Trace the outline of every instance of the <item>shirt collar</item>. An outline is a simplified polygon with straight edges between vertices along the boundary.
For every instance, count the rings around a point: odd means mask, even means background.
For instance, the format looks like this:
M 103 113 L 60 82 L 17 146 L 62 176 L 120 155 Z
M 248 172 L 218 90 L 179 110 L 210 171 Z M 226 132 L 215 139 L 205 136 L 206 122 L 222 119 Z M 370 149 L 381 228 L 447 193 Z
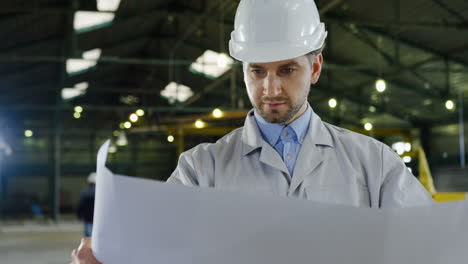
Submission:
M 254 114 L 255 120 L 258 126 L 264 140 L 270 143 L 271 145 L 275 145 L 278 141 L 282 131 L 286 126 L 279 124 L 273 123 L 269 123 L 254 110 Z M 297 137 L 296 140 L 301 144 L 306 134 L 309 127 L 310 122 L 312 113 L 311 107 L 307 104 L 307 109 L 305 113 L 288 125 L 293 130 Z

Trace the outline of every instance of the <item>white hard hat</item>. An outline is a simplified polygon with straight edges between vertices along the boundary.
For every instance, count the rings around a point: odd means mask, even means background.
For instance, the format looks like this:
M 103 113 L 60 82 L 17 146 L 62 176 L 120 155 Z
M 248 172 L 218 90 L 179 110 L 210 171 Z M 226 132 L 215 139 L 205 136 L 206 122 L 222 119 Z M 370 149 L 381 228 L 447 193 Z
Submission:
M 327 34 L 324 23 L 321 23 L 317 8 L 313 0 L 241 0 L 235 16 L 235 23 L 229 44 L 230 55 L 236 59 L 245 62 L 269 62 L 289 59 L 301 56 L 315 50 L 320 49 L 323 45 Z
M 88 183 L 96 183 L 96 174 L 95 172 L 91 172 L 88 177 L 87 179 Z

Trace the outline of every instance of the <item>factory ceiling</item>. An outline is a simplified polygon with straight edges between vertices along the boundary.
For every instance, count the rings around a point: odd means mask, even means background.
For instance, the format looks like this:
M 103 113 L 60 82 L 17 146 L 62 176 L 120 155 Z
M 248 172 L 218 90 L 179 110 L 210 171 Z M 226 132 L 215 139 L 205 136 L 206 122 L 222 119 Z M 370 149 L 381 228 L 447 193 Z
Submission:
M 12 129 L 39 128 L 103 129 L 114 130 L 138 107 L 147 111 L 142 127 L 168 122 L 168 117 L 178 118 L 188 115 L 209 113 L 215 106 L 224 110 L 246 110 L 251 107 L 246 94 L 240 64 L 236 63 L 218 77 L 210 77 L 192 70 L 191 64 L 208 50 L 220 53 L 228 53 L 228 44 L 238 0 L 165 1 L 161 0 L 122 0 L 115 10 L 100 7 L 93 0 L 40 0 L 32 1 L 21 0 L 3 3 L 0 9 L 0 85 L 1 89 L 0 104 L 1 125 Z M 457 122 L 457 109 L 461 101 L 465 107 L 468 88 L 468 2 L 464 0 L 443 1 L 439 0 L 387 1 L 357 0 L 316 0 L 329 34 L 324 52 L 324 68 L 319 83 L 311 88 L 309 101 L 316 112 L 325 120 L 342 126 L 361 127 L 364 122 L 372 122 L 375 127 L 394 127 L 411 128 L 426 127 Z M 171 81 L 189 87 L 193 94 L 182 102 L 167 99 L 161 93 Z M 75 20 L 82 10 L 103 15 L 107 22 L 78 29 Z M 72 74 L 67 67 L 71 59 L 83 59 L 91 65 Z M 375 84 L 378 79 L 386 80 L 386 89 L 383 93 L 376 92 Z M 62 97 L 64 87 L 79 96 L 68 99 Z M 77 104 L 84 108 L 79 119 L 74 118 L 74 108 Z M 453 100 L 455 108 L 451 111 L 446 108 L 446 100 Z M 337 99 L 337 106 L 333 109 L 328 105 L 331 98 Z M 86 53 L 98 49 L 98 54 Z

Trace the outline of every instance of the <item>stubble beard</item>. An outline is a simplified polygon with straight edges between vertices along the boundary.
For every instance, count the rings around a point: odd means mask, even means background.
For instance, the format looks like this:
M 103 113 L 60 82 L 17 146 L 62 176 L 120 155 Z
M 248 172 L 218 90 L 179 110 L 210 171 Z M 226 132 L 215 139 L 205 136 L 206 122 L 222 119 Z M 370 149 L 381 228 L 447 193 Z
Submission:
M 262 98 L 259 107 L 255 107 L 260 115 L 266 121 L 270 123 L 273 123 L 284 124 L 291 120 L 298 112 L 301 108 L 303 104 L 301 104 L 293 105 L 293 104 L 289 98 Z M 268 112 L 264 111 L 263 108 L 265 104 L 264 101 L 278 101 L 285 102 L 287 106 L 287 110 L 282 116 L 280 111 L 276 109 L 272 109 Z

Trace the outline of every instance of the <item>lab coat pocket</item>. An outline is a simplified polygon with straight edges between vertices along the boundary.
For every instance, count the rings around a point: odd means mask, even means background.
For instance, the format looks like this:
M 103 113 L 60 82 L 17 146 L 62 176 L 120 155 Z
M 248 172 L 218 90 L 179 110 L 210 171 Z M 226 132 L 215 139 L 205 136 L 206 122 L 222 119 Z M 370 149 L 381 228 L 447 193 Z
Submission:
M 340 184 L 335 184 L 313 185 L 305 187 L 305 191 L 308 200 L 328 203 L 348 205 L 359 207 L 368 207 L 370 206 L 367 188 L 368 187 L 357 183 L 345 184 L 338 183 Z

